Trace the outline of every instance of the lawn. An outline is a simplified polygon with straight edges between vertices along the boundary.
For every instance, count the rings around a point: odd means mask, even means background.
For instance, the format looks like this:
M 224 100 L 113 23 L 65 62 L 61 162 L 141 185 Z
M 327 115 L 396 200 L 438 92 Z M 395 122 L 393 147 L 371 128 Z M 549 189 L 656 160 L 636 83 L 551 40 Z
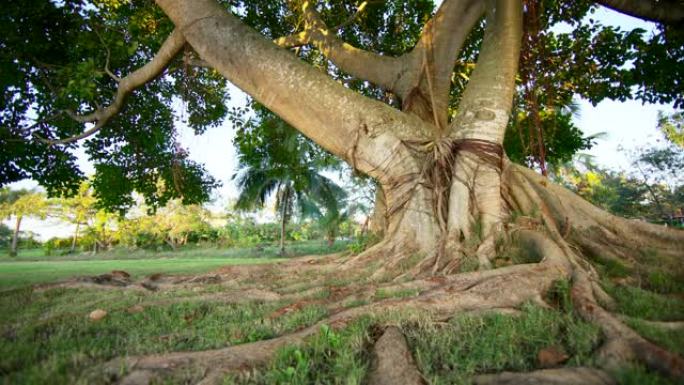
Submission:
M 286 259 L 277 257 L 277 247 L 268 245 L 263 247 L 235 248 L 189 247 L 173 251 L 162 251 L 134 250 L 119 248 L 93 255 L 88 253 L 45 256 L 41 249 L 21 250 L 18 257 L 13 258 L 3 255 L 0 259 L 0 289 L 30 284 L 52 282 L 76 276 L 101 274 L 115 270 L 123 270 L 131 274 L 134 278 L 155 273 L 174 274 L 194 274 L 206 272 L 229 265 L 272 263 Z M 322 241 L 309 241 L 289 244 L 287 248 L 287 256 L 319 255 L 337 252 L 345 250 L 347 243 L 338 241 L 331 249 Z
M 228 265 L 272 263 L 283 259 L 269 258 L 153 258 L 151 259 L 121 260 L 85 260 L 63 261 L 36 261 L 0 262 L 0 288 L 55 281 L 81 275 L 95 275 L 117 270 L 123 270 L 135 277 L 156 273 L 173 274 L 189 274 L 207 272 Z
M 408 288 L 390 289 L 376 288 L 371 298 L 356 298 L 353 294 L 342 302 L 338 296 L 349 283 L 334 276 L 320 284 L 322 291 L 309 291 L 314 277 L 303 273 L 275 279 L 274 270 L 267 268 L 263 276 L 189 286 L 180 285 L 156 291 L 104 290 L 89 287 L 36 290 L 27 284 L 54 281 L 80 275 L 93 275 L 122 269 L 137 277 L 153 273 L 192 274 L 210 271 L 226 265 L 271 263 L 287 259 L 272 257 L 270 248 L 221 249 L 192 247 L 171 252 L 115 250 L 95 255 L 84 254 L 47 257 L 29 253 L 14 259 L 0 258 L 0 373 L 0 384 L 109 384 L 113 374 L 121 376 L 130 368 L 115 366 L 115 374 L 105 364 L 118 357 L 207 350 L 263 340 L 285 335 L 322 321 L 340 309 L 366 305 L 377 301 L 415 297 L 421 292 Z M 269 384 L 364 384 L 372 367 L 372 347 L 383 325 L 395 325 L 401 329 L 419 369 L 430 384 L 468 384 L 476 374 L 502 371 L 529 371 L 541 368 L 539 353 L 552 347 L 567 356 L 559 366 L 595 366 L 595 353 L 604 340 L 598 326 L 578 318 L 570 298 L 570 282 L 560 280 L 548 294 L 549 309 L 525 303 L 516 314 L 455 315 L 447 322 L 435 322 L 426 314 L 412 310 L 381 311 L 362 316 L 341 329 L 335 330 L 325 323 L 300 345 L 282 347 L 268 363 L 243 373 L 232 373 L 222 380 L 224 384 L 254 385 Z M 628 318 L 628 324 L 645 337 L 681 354 L 684 330 L 663 331 L 639 320 L 681 320 L 684 301 L 679 297 L 635 287 L 619 286 L 606 279 L 603 286 L 616 300 L 614 311 Z M 611 373 L 621 385 L 673 385 L 675 384 L 638 366 L 626 366 Z M 289 249 L 289 256 L 331 253 L 345 248 L 343 243 L 332 249 L 320 243 L 293 243 Z M 206 368 L 200 365 L 175 372 L 164 383 L 197 383 L 206 373 Z M 245 298 L 243 290 L 268 291 L 280 295 L 268 300 Z M 102 320 L 91 320 L 88 315 L 96 308 L 107 312 Z

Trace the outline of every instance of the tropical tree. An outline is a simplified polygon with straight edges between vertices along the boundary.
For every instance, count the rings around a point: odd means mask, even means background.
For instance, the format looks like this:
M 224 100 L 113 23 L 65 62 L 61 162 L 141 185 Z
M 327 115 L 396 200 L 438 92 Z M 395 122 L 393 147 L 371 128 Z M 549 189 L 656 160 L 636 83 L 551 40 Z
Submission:
M 684 146 L 682 130 L 682 113 L 675 113 L 669 116 L 659 114 L 658 128 L 663 136 L 655 146 L 641 146 L 631 153 L 633 159 L 631 176 L 636 179 L 641 180 L 644 188 L 648 191 L 649 199 L 655 206 L 658 216 L 658 221 L 662 221 L 671 216 L 675 210 L 682 210 L 681 203 L 677 202 L 677 192 L 684 184 Z
M 0 217 L 15 218 L 15 224 L 9 251 L 9 255 L 13 257 L 17 256 L 17 249 L 18 241 L 22 220 L 27 217 L 37 217 L 44 219 L 47 215 L 49 206 L 44 194 L 24 189 L 20 190 L 12 190 L 5 188 L 0 191 Z
M 238 150 L 240 170 L 235 176 L 240 193 L 235 208 L 242 210 L 251 210 L 257 207 L 263 207 L 268 197 L 275 194 L 275 209 L 280 220 L 280 255 L 285 253 L 286 226 L 296 211 L 302 217 L 321 217 L 323 213 L 332 217 L 338 213 L 340 204 L 345 198 L 345 192 L 329 178 L 321 174 L 322 169 L 336 164 L 335 160 L 316 146 L 309 140 L 263 107 L 256 106 L 257 117 L 243 121 L 237 121 L 239 130 L 235 140 Z
M 74 252 L 76 248 L 81 228 L 81 226 L 87 226 L 90 220 L 94 218 L 98 210 L 96 207 L 97 200 L 93 195 L 93 191 L 89 182 L 85 181 L 81 183 L 76 194 L 72 196 L 63 198 L 58 201 L 61 211 L 61 218 L 75 226 L 74 232 L 71 245 L 70 252 Z
M 352 259 L 312 268 L 358 277 L 360 270 L 373 266 L 369 280 L 414 279 L 416 287 L 429 288 L 425 294 L 400 302 L 383 302 L 333 315 L 337 328 L 361 313 L 404 305 L 445 317 L 456 312 L 510 309 L 541 298 L 558 280 L 571 279 L 574 309 L 603 328 L 606 346 L 600 351 L 613 362 L 632 356 L 661 372 L 682 378 L 683 360 L 645 340 L 601 304 L 611 302 L 599 283 L 592 257 L 611 258 L 626 264 L 640 263 L 643 249 L 659 253 L 662 259 L 681 257 L 684 233 L 610 215 L 505 156 L 503 144 L 516 96 L 522 88 L 531 117 L 577 95 L 595 103 L 605 99 L 673 103 L 676 109 L 684 104 L 683 6 L 680 1 L 612 0 L 444 0 L 434 13 L 431 1 L 356 2 L 179 0 L 135 1 L 31 1 L 6 3 L 1 18 L 2 128 L 0 159 L 2 184 L 30 176 L 44 184 L 49 192 L 77 188 L 81 177 L 72 151 L 80 138 L 96 167 L 94 185 L 101 203 L 119 210 L 130 206 L 132 191 L 140 191 L 153 206 L 177 197 L 189 203 L 204 200 L 215 183 L 175 140 L 172 106 L 176 96 L 185 102 L 188 124 L 199 133 L 227 115 L 225 78 L 325 150 L 378 182 L 387 225 L 381 242 Z M 244 367 L 246 354 L 225 355 L 173 355 L 167 359 L 137 360 L 129 379 L 149 378 L 156 369 L 167 370 L 177 363 L 200 363 L 217 372 Z M 658 24 L 652 36 L 640 29 L 625 31 L 604 25 L 590 16 L 598 4 Z M 540 262 L 494 269 L 498 250 L 514 234 L 531 256 L 542 256 Z M 298 334 L 235 349 L 256 353 L 260 362 L 279 347 L 314 332 L 310 328 Z M 532 122 L 534 148 L 545 141 L 544 125 Z M 462 273 L 473 265 L 481 271 L 437 279 L 424 277 Z M 553 32 L 553 25 L 570 25 L 570 32 Z M 262 183 L 252 183 L 250 189 L 263 192 Z M 541 149 L 535 155 L 542 168 L 544 157 Z M 263 168 L 260 181 L 272 180 Z M 157 190 L 160 179 L 170 188 Z

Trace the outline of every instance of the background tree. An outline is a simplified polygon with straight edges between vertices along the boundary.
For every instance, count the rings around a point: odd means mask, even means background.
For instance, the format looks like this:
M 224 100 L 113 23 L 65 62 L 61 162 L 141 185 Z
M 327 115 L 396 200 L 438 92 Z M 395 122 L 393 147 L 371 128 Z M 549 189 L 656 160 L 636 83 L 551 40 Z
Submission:
M 44 194 L 33 191 L 25 190 L 18 190 L 2 189 L 0 192 L 0 216 L 8 218 L 15 217 L 15 224 L 9 251 L 9 255 L 13 257 L 17 255 L 17 247 L 22 220 L 27 217 L 37 217 L 43 219 L 47 216 L 47 212 L 49 206 Z
M 684 184 L 684 175 L 681 171 L 684 167 L 684 145 L 681 141 L 682 137 L 682 113 L 674 113 L 669 116 L 660 115 L 658 127 L 664 137 L 658 140 L 658 146 L 643 146 L 635 150 L 631 155 L 633 159 L 633 167 L 632 176 L 642 181 L 642 186 L 648 191 L 649 199 L 654 204 L 661 222 L 672 216 L 675 210 L 683 210 L 682 202 L 677 200 L 677 192 Z
M 680 147 L 684 148 L 684 112 L 676 112 L 669 115 L 660 112 L 658 116 L 658 129 L 664 134 L 668 141 Z
M 77 194 L 70 197 L 66 197 L 58 201 L 61 211 L 61 218 L 67 222 L 75 225 L 70 252 L 75 252 L 81 228 L 81 226 L 88 226 L 88 222 L 93 219 L 98 211 L 96 207 L 97 201 L 93 195 L 93 191 L 90 184 L 86 180 L 80 184 Z
M 256 106 L 256 117 L 245 120 L 236 120 L 239 126 L 235 142 L 238 152 L 239 166 L 240 170 L 235 176 L 240 193 L 235 208 L 243 210 L 251 210 L 258 207 L 263 207 L 268 197 L 275 194 L 275 208 L 281 224 L 280 253 L 285 254 L 285 244 L 286 226 L 297 210 L 301 217 L 321 217 L 323 212 L 333 218 L 340 210 L 339 205 L 344 200 L 345 194 L 341 188 L 321 173 L 322 169 L 336 165 L 337 161 L 280 119 L 261 106 Z

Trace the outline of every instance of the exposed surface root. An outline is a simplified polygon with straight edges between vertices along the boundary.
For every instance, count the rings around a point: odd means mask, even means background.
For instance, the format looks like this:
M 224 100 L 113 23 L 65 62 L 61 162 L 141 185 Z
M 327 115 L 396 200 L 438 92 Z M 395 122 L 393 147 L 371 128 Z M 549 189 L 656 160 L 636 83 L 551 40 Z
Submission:
M 263 365 L 270 359 L 277 349 L 286 345 L 300 343 L 305 336 L 310 335 L 313 331 L 309 328 L 302 331 L 273 339 L 244 344 L 216 350 L 193 352 L 184 352 L 125 359 L 112 361 L 106 365 L 105 371 L 111 376 L 116 378 L 121 368 L 125 367 L 129 372 L 120 380 L 119 384 L 126 385 L 137 385 L 148 384 L 154 379 L 160 378 L 170 374 L 176 370 L 193 366 L 205 368 L 212 378 L 218 377 L 220 373 L 224 374 L 229 372 L 249 369 L 255 366 Z
M 684 330 L 684 321 L 669 321 L 671 322 L 663 321 L 653 321 L 633 318 L 622 315 L 616 316 L 623 321 L 633 321 L 637 320 L 641 323 L 647 326 L 652 327 L 663 330 L 669 331 L 673 331 Z
M 542 204 L 541 210 L 552 218 L 557 229 L 568 236 L 570 242 L 578 244 L 586 252 L 620 259 L 639 258 L 644 251 L 655 250 L 665 255 L 684 256 L 684 231 L 653 224 L 638 220 L 629 220 L 612 215 L 586 201 L 570 191 L 547 180 L 541 176 L 522 166 L 510 165 L 509 188 L 517 198 L 521 211 L 532 212 L 535 204 Z M 527 193 L 527 199 L 522 198 L 523 192 Z
M 482 375 L 474 377 L 474 384 L 479 385 L 612 385 L 616 382 L 605 372 L 597 369 L 584 367 L 576 367 L 572 368 L 547 369 L 525 373 L 505 372 L 494 374 Z
M 509 311 L 537 298 L 544 292 L 558 279 L 565 277 L 563 267 L 550 261 L 540 264 L 520 265 L 494 270 L 475 272 L 445 278 L 438 286 L 428 290 L 416 297 L 396 299 L 392 298 L 361 306 L 340 311 L 329 318 L 298 332 L 267 340 L 215 350 L 196 352 L 183 352 L 119 360 L 114 361 L 107 365 L 110 373 L 114 374 L 122 367 L 126 367 L 129 371 L 120 383 L 125 384 L 144 384 L 157 377 L 166 375 L 185 367 L 206 368 L 208 377 L 213 377 L 220 373 L 245 370 L 265 364 L 277 350 L 286 345 L 302 343 L 303 339 L 319 331 L 322 324 L 326 324 L 335 329 L 343 327 L 353 320 L 361 316 L 399 310 L 416 310 L 431 315 L 433 319 L 448 319 L 455 314 L 468 312 Z
M 664 375 L 681 380 L 684 380 L 684 359 L 646 340 L 622 322 L 615 316 L 600 306 L 594 297 L 589 277 L 585 272 L 578 270 L 573 277 L 572 298 L 580 315 L 586 320 L 595 323 L 600 326 L 607 338 L 607 342 L 599 353 L 599 358 L 604 366 L 611 368 L 616 368 L 628 361 L 636 359 L 642 362 L 651 369 Z
M 404 336 L 398 327 L 391 326 L 386 328 L 384 332 L 375 344 L 373 352 L 373 366 L 369 375 L 368 383 L 371 385 L 424 385 L 426 382 L 417 368 L 407 344 Z

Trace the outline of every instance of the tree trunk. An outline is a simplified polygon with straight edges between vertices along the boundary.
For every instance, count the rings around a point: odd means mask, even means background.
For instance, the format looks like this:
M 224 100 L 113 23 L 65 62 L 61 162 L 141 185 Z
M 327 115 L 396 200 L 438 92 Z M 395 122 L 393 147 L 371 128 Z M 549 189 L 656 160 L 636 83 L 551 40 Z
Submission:
M 72 243 L 70 251 L 72 253 L 74 253 L 76 248 L 78 238 L 79 234 L 80 226 L 80 222 L 77 222 L 75 231 L 72 239 Z
M 285 254 L 285 247 L 286 225 L 285 211 L 284 207 L 281 211 L 280 235 L 279 248 L 279 255 L 284 256 Z
M 386 218 L 387 210 L 384 193 L 381 186 L 377 186 L 375 194 L 375 198 L 374 207 L 370 224 L 371 232 L 382 238 L 386 230 L 387 226 L 387 222 Z
M 23 218 L 22 215 L 17 215 L 16 219 L 14 233 L 13 231 L 13 236 L 9 253 L 10 257 L 16 257 L 18 253 L 17 252 L 18 241 L 21 223 Z
M 335 242 L 336 236 L 336 232 L 334 231 L 330 231 L 327 235 L 327 244 L 328 248 L 332 248 Z

